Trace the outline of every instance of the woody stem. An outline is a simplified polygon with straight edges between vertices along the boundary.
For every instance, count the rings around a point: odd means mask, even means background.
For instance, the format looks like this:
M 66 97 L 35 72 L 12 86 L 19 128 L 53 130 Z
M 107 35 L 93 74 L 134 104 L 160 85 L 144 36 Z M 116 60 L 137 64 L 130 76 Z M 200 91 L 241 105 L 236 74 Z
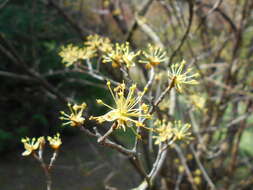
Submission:
M 107 137 L 115 130 L 117 126 L 116 122 L 114 123 L 113 124 L 109 130 L 103 135 L 105 136 L 103 136 L 99 138 L 98 138 L 97 142 L 99 143 L 104 142 Z

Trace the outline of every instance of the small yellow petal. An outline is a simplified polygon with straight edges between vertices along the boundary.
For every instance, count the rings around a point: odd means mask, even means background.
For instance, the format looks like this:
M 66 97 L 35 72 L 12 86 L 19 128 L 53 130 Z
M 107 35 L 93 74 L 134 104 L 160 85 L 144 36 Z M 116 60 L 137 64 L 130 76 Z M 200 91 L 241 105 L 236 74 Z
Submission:
M 22 155 L 23 156 L 27 156 L 31 154 L 33 152 L 31 151 L 27 150 L 23 152 Z

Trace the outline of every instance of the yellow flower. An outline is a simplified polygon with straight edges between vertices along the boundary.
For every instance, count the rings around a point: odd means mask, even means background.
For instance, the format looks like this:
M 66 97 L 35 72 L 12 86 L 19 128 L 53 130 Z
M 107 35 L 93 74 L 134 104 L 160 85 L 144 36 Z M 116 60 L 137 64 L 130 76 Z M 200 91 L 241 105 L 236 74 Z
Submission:
M 108 0 L 104 0 L 103 2 L 103 6 L 106 8 L 108 8 L 110 4 L 110 1 Z
M 195 85 L 199 83 L 194 79 L 192 79 L 199 76 L 199 74 L 198 73 L 190 74 L 192 75 L 188 74 L 192 71 L 192 68 L 188 68 L 184 73 L 182 72 L 186 63 L 184 60 L 179 64 L 180 63 L 174 64 L 173 64 L 168 72 L 168 76 L 171 81 L 174 81 L 174 87 L 180 92 L 182 92 L 182 85 L 187 84 Z
M 155 129 L 155 131 L 158 135 L 153 137 L 155 140 L 156 138 L 155 144 L 161 144 L 159 143 L 164 142 L 168 140 L 168 141 L 172 139 L 174 134 L 173 133 L 172 124 L 171 122 L 167 122 L 164 120 L 162 121 L 158 120 L 153 124 L 157 126 Z
M 144 50 L 143 53 L 144 57 L 143 60 L 138 61 L 141 63 L 145 63 L 146 64 L 146 68 L 150 69 L 151 67 L 159 65 L 161 63 L 166 61 L 167 59 L 166 53 L 162 48 L 155 46 L 150 45 L 152 44 L 148 44 L 148 48 L 145 52 Z
M 115 16 L 117 16 L 121 14 L 121 10 L 119 8 L 114 10 L 113 10 L 112 14 Z
M 180 121 L 174 121 L 174 123 L 170 122 L 166 122 L 166 120 L 161 121 L 159 120 L 158 120 L 153 124 L 157 127 L 153 130 L 157 133 L 157 136 L 152 137 L 156 139 L 155 144 L 159 144 L 166 141 L 170 144 L 174 143 L 177 140 L 191 140 L 192 138 L 190 135 L 192 134 L 188 131 L 191 126 L 190 124 L 182 124 L 182 122 Z
M 135 64 L 133 59 L 141 53 L 139 51 L 135 53 L 132 51 L 130 51 L 130 47 L 128 42 L 125 43 L 120 45 L 121 44 L 116 43 L 116 44 L 114 49 L 103 56 L 103 63 L 112 63 L 112 66 L 116 68 L 117 67 L 121 67 L 119 66 L 125 65 L 128 67 L 134 66 Z
M 111 51 L 113 46 L 109 38 L 103 37 L 96 34 L 94 35 L 90 35 L 87 37 L 87 41 L 83 43 L 89 47 L 98 51 L 105 52 L 109 52 Z
M 174 121 L 173 130 L 174 136 L 174 140 L 192 140 L 191 133 L 190 131 L 189 133 L 189 129 L 191 128 L 191 125 L 189 123 L 183 124 L 182 123 L 179 119 L 178 121 Z
M 181 161 L 177 158 L 173 160 L 175 164 L 179 164 L 180 162 Z
M 81 60 L 92 58 L 94 55 L 95 57 L 95 50 L 94 50 L 90 48 L 80 48 L 71 44 L 70 44 L 65 47 L 63 46 L 59 54 L 62 58 L 62 62 L 67 64 L 64 66 L 68 67 L 74 64 L 76 61 Z
M 192 160 L 193 159 L 193 155 L 191 154 L 187 154 L 186 158 L 188 159 L 186 160 Z
M 66 125 L 70 124 L 70 126 L 75 127 L 82 125 L 84 123 L 85 119 L 82 115 L 82 114 L 84 110 L 87 106 L 86 103 L 82 103 L 81 105 L 74 104 L 73 107 L 69 102 L 68 106 L 71 112 L 70 114 L 67 114 L 63 111 L 59 112 L 64 116 L 59 118 L 62 120 L 66 120 L 69 122 L 66 122 L 62 125 Z
M 58 132 L 56 135 L 52 137 L 48 136 L 47 139 L 48 140 L 51 147 L 51 148 L 55 149 L 59 149 L 60 145 L 61 147 L 62 142 L 60 136 L 60 135 Z
M 193 182 L 197 185 L 200 185 L 202 182 L 202 180 L 200 176 L 196 176 L 193 178 Z
M 148 109 L 146 104 L 142 104 L 139 108 L 136 108 L 140 102 L 143 96 L 147 89 L 144 89 L 144 91 L 139 93 L 137 97 L 135 97 L 136 86 L 135 84 L 130 87 L 127 95 L 125 95 L 126 93 L 126 88 L 124 83 L 121 84 L 115 88 L 114 89 L 114 93 L 111 88 L 111 84 L 108 80 L 107 85 L 116 104 L 115 108 L 104 103 L 102 100 L 98 99 L 96 103 L 101 104 L 112 110 L 110 111 L 104 115 L 96 117 L 91 116 L 90 119 L 94 119 L 98 121 L 100 123 L 107 121 L 112 122 L 116 122 L 117 125 L 116 128 L 121 128 L 121 127 L 125 130 L 127 123 L 133 123 L 137 126 L 140 127 L 138 126 L 144 127 L 144 124 L 136 119 L 141 118 L 150 118 L 151 116 L 147 113 Z
M 179 173 L 184 173 L 185 169 L 183 165 L 179 165 L 178 168 Z
M 201 170 L 200 169 L 196 169 L 194 172 L 194 175 L 198 175 L 197 176 L 202 174 Z
M 30 155 L 33 151 L 37 150 L 39 147 L 44 145 L 45 144 L 45 140 L 44 137 L 39 137 L 38 139 L 34 138 L 31 139 L 27 137 L 26 138 L 22 138 L 21 141 L 24 145 L 25 150 L 22 154 L 22 156 L 26 156 Z
M 202 111 L 204 114 L 207 110 L 207 108 L 205 108 L 205 103 L 206 101 L 204 97 L 196 94 L 195 94 L 188 96 L 188 97 L 190 101 L 195 107 L 196 108 L 200 111 Z

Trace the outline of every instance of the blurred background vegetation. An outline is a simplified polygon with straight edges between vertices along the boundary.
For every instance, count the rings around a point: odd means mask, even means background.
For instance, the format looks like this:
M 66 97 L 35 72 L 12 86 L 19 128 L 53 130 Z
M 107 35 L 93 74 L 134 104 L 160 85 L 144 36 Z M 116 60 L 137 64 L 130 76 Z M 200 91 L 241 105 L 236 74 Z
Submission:
M 73 81 L 76 78 L 82 78 L 86 80 L 93 80 L 88 77 L 77 73 L 60 72 L 55 74 L 50 74 L 54 71 L 61 71 L 64 67 L 58 55 L 59 47 L 67 43 L 80 42 L 84 39 L 85 35 L 76 32 L 58 11 L 51 6 L 39 1 L 30 0 L 26 1 L 2 1 L 2 5 L 0 17 L 1 48 L 1 63 L 0 67 L 1 71 L 1 103 L 0 116 L 2 119 L 0 131 L 0 151 L 9 151 L 20 143 L 20 137 L 54 133 L 56 129 L 61 125 L 58 120 L 59 110 L 63 109 L 65 105 L 43 88 L 40 82 L 32 78 L 26 77 L 27 69 L 12 60 L 5 54 L 10 47 L 14 49 L 22 63 L 32 71 L 38 72 L 40 75 L 59 91 L 66 96 L 73 98 L 77 101 L 86 101 L 96 95 L 96 93 L 101 93 L 100 89 L 88 87 L 84 84 Z M 88 18 L 84 15 L 78 22 L 85 23 L 86 27 L 95 28 L 95 24 L 92 18 Z M 75 1 L 67 1 L 63 4 L 71 4 L 65 9 L 74 9 Z M 91 10 L 85 4 L 83 8 L 83 13 L 90 15 L 86 10 Z M 73 19 L 79 17 L 79 13 L 75 13 Z M 89 88 L 89 96 L 86 95 Z
M 0 5 L 0 78 L 1 82 L 0 89 L 0 152 L 7 154 L 21 147 L 20 138 L 26 136 L 37 136 L 53 134 L 57 131 L 62 130 L 61 123 L 58 119 L 60 110 L 66 109 L 66 102 L 70 101 L 79 103 L 84 101 L 94 106 L 87 111 L 91 114 L 104 111 L 92 103 L 97 97 L 108 96 L 102 82 L 82 73 L 76 72 L 64 67 L 58 54 L 61 46 L 71 43 L 82 44 L 87 35 L 96 33 L 111 38 L 113 42 L 130 41 L 133 47 L 142 47 L 151 42 L 164 46 L 173 62 L 183 59 L 190 60 L 201 72 L 203 83 L 203 95 L 206 99 L 206 106 L 208 110 L 205 114 L 209 116 L 202 120 L 203 115 L 199 114 L 197 120 L 204 125 L 208 123 L 213 127 L 219 126 L 219 130 L 209 129 L 214 136 L 208 138 L 213 152 L 226 150 L 228 155 L 234 151 L 233 146 L 228 148 L 229 143 L 239 146 L 239 153 L 245 162 L 239 162 L 242 166 L 236 179 L 240 180 L 244 174 L 247 178 L 253 171 L 252 161 L 253 155 L 252 141 L 253 135 L 252 123 L 253 119 L 252 113 L 253 63 L 253 4 L 251 0 L 226 0 L 222 1 L 204 0 L 153 0 L 139 1 L 129 0 L 56 0 L 1 0 Z M 75 130 L 69 129 L 63 133 L 69 138 L 79 133 Z M 181 110 L 176 114 L 182 116 L 187 109 L 181 104 Z M 251 182 L 247 181 L 245 188 L 251 189 Z M 229 161 L 229 156 L 220 161 Z M 250 167 L 248 171 L 243 167 Z

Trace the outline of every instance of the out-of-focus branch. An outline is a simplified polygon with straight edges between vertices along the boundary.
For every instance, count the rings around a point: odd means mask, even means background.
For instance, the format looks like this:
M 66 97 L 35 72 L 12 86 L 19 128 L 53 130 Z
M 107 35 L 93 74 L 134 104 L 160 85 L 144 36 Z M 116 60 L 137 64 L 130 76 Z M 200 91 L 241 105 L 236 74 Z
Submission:
M 239 149 L 239 145 L 241 141 L 241 137 L 247 125 L 246 121 L 246 117 L 245 119 L 241 121 L 239 126 L 238 130 L 237 130 L 235 135 L 236 135 L 235 141 L 231 149 L 232 154 L 231 155 L 231 160 L 228 169 L 228 177 L 230 177 L 234 175 L 234 172 L 236 168 L 238 156 Z M 247 104 L 246 111 L 244 112 L 248 113 L 253 103 L 250 99 Z
M 223 83 L 219 81 L 213 79 L 209 77 L 210 78 L 205 78 L 205 81 L 206 79 L 209 83 L 210 82 L 215 85 L 218 86 L 227 90 L 227 92 L 231 94 L 242 95 L 248 98 L 253 98 L 253 94 L 244 90 L 237 89 L 235 86 L 234 88 Z
M 195 150 L 194 149 L 193 145 L 190 145 L 190 148 L 198 165 L 199 168 L 202 172 L 204 177 L 211 189 L 212 190 L 216 190 L 216 188 L 214 184 L 207 173 L 204 167 L 200 161 L 200 160 Z
M 196 31 L 199 30 L 199 29 L 201 26 L 206 20 L 208 16 L 212 14 L 215 10 L 217 10 L 220 5 L 221 5 L 223 0 L 217 0 L 213 6 L 213 7 L 209 9 L 208 13 L 203 17 L 202 17 L 200 22 L 197 28 L 196 27 Z
M 32 78 L 26 75 L 19 74 L 5 71 L 0 71 L 0 76 L 8 77 L 20 80 L 34 80 Z
M 109 81 L 113 84 L 115 85 L 119 85 L 119 83 L 103 75 L 98 71 L 92 69 L 84 66 L 83 65 L 79 65 L 79 69 L 75 71 L 77 71 L 78 72 L 87 74 L 95 78 L 96 79 L 100 80 L 101 81 L 105 81 L 103 82 Z
M 189 35 L 192 24 L 194 13 L 194 1 L 190 0 L 186 1 L 188 2 L 189 10 L 189 14 L 188 25 L 186 30 L 181 40 L 180 39 L 180 44 L 178 46 L 173 52 L 170 57 L 169 62 L 170 65 L 172 63 L 174 58 L 176 55 L 180 50 L 188 36 Z
M 89 30 L 82 27 L 76 22 L 64 11 L 62 7 L 59 6 L 55 0 L 48 0 L 48 6 L 50 6 L 57 10 L 60 15 L 64 18 L 79 35 L 82 40 L 84 36 L 85 35 L 93 33 Z
M 0 36 L 0 41 L 7 45 L 8 49 L 7 49 L 3 46 L 0 43 L 0 51 L 4 54 L 15 64 L 23 69 L 27 74 L 29 76 L 33 78 L 37 81 L 48 91 L 55 95 L 59 100 L 65 104 L 67 103 L 67 101 L 65 97 L 57 91 L 57 89 L 53 87 L 50 83 L 42 77 L 41 78 L 40 74 L 33 70 L 29 68 L 26 64 L 21 58 L 18 54 L 13 46 L 1 35 Z
M 122 33 L 125 34 L 127 33 L 128 29 L 126 21 L 125 22 L 124 17 L 120 14 L 114 14 L 115 10 L 117 13 L 117 9 L 120 9 L 119 4 L 118 7 L 114 4 L 116 3 L 111 2 L 109 6 L 110 11 L 112 14 L 113 19 L 114 19 Z M 118 1 L 118 3 L 121 3 L 121 1 Z M 121 10 L 120 12 L 122 12 Z
M 142 31 L 146 34 L 147 34 L 148 38 L 149 36 L 151 40 L 155 42 L 154 43 L 163 48 L 164 48 L 164 45 L 161 40 L 159 36 L 154 32 L 150 26 L 149 26 L 144 22 L 143 21 L 141 17 L 140 19 L 138 15 L 136 15 L 135 19 L 137 22 L 137 23 L 140 27 Z
M 196 190 L 197 190 L 197 188 L 195 184 L 194 183 L 192 174 L 187 164 L 186 158 L 185 157 L 180 147 L 176 144 L 175 144 L 174 148 L 176 151 L 180 159 L 182 164 L 183 164 L 184 168 L 185 168 L 186 174 L 190 183 L 191 183 L 193 189 Z
M 213 8 L 215 7 L 214 6 L 210 4 L 206 4 L 201 2 L 202 1 L 198 1 L 197 0 L 196 5 L 199 5 L 209 9 L 214 9 L 212 10 L 220 14 L 224 19 L 225 20 L 226 20 L 235 34 L 237 33 L 237 28 L 236 26 L 230 17 L 222 10 L 218 7 Z
M 2 9 L 8 4 L 9 0 L 7 0 L 0 5 L 0 11 Z
M 132 38 L 134 33 L 138 28 L 138 23 L 136 19 L 136 16 L 140 16 L 141 17 L 145 15 L 148 11 L 151 4 L 152 4 L 153 0 L 146 0 L 136 14 L 134 21 L 131 28 L 130 29 L 126 37 L 126 41 L 131 41 Z

